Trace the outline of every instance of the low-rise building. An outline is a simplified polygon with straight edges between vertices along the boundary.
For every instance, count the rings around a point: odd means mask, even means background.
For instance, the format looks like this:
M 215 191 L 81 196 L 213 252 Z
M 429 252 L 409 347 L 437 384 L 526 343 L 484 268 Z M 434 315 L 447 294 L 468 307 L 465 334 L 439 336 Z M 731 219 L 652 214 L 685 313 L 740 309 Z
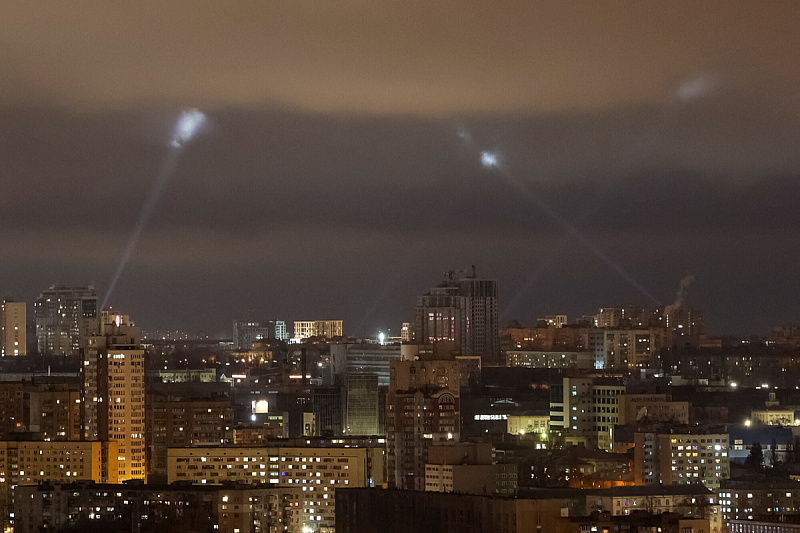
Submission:
M 730 478 L 729 435 L 725 427 L 685 427 L 660 428 L 638 431 L 634 434 L 634 478 L 638 484 L 660 483 L 665 485 L 680 484 L 696 484 L 700 483 L 713 490 L 719 488 L 721 481 Z
M 47 481 L 67 483 L 73 480 L 118 481 L 117 447 L 115 443 L 92 442 L 18 441 L 0 441 L 0 522 L 2 527 L 9 527 L 9 517 L 13 516 L 14 510 L 11 505 L 11 488 L 17 486 L 33 485 Z
M 560 533 L 562 501 L 554 499 L 532 500 L 493 496 L 399 490 L 363 489 L 345 489 L 337 492 L 336 533 L 401 533 L 418 532 L 457 533 L 510 533 L 534 531 Z
M 620 533 L 633 531 L 642 532 L 675 533 L 712 533 L 712 527 L 709 520 L 704 518 L 686 518 L 679 514 L 673 513 L 653 514 L 646 512 L 637 512 L 631 515 L 623 515 L 613 516 L 608 513 L 595 513 L 586 517 L 574 517 L 569 519 L 569 526 L 565 531 L 571 533 L 599 532 L 606 533 Z
M 206 485 L 230 482 L 258 483 L 276 487 L 299 487 L 302 491 L 303 525 L 318 530 L 334 527 L 334 491 L 342 487 L 370 487 L 383 484 L 384 452 L 383 447 L 346 447 L 342 444 L 322 447 L 278 447 L 170 448 L 168 452 L 168 481 Z
M 619 398 L 620 414 L 620 424 L 636 424 L 643 421 L 650 422 L 668 422 L 679 425 L 689 425 L 689 415 L 690 407 L 689 402 L 681 401 L 672 401 L 667 394 L 629 394 L 625 393 Z
M 507 415 L 507 433 L 514 435 L 530 435 L 537 434 L 546 439 L 549 432 L 550 422 L 550 418 L 549 414 L 543 413 L 542 414 L 514 415 Z
M 723 482 L 717 492 L 722 514 L 724 520 L 757 520 L 773 522 L 800 522 L 800 481 L 779 481 L 775 482 L 755 481 L 728 481 Z
M 779 409 L 766 409 L 752 410 L 750 417 L 751 424 L 756 425 L 781 426 L 790 426 L 795 425 L 796 418 L 795 415 L 795 411 L 791 409 Z
M 511 367 L 577 369 L 583 369 L 587 370 L 595 368 L 595 353 L 590 351 L 543 351 L 514 350 L 506 352 L 506 366 Z
M 792 524 L 766 521 L 744 520 L 730 520 L 728 523 L 728 533 L 800 533 L 800 524 Z
M 302 533 L 302 492 L 300 488 L 278 488 L 259 485 L 197 486 L 184 484 L 160 485 L 135 483 L 121 484 L 109 484 L 81 481 L 69 483 L 42 483 L 37 485 L 17 487 L 14 491 L 16 499 L 14 533 L 37 533 L 68 528 L 72 531 L 108 529 L 114 531 L 167 531 L 174 533 Z
M 425 469 L 425 490 L 435 492 L 453 492 L 463 494 L 496 494 L 506 496 L 513 496 L 516 492 L 517 486 L 518 464 L 465 465 L 426 464 Z
M 724 524 L 720 506 L 713 492 L 699 484 L 687 485 L 652 485 L 621 486 L 605 489 L 520 489 L 519 498 L 541 499 L 550 498 L 559 500 L 562 504 L 562 516 L 577 517 L 586 517 L 596 513 L 606 513 L 613 517 L 633 515 L 637 513 L 644 513 L 655 515 L 670 513 L 689 518 L 707 519 L 712 533 L 721 533 Z
M 792 461 L 795 438 L 794 433 L 795 428 L 779 426 L 757 426 L 735 425 L 729 428 L 730 442 L 730 461 L 738 463 L 745 463 L 750 455 L 754 446 L 760 447 L 764 466 L 770 467 L 780 463 L 788 463 Z
M 512 496 L 516 493 L 519 464 L 497 464 L 494 459 L 494 450 L 491 443 L 452 443 L 431 445 L 428 449 L 428 460 L 425 466 L 425 490 L 436 492 L 452 492 L 470 494 L 496 494 Z

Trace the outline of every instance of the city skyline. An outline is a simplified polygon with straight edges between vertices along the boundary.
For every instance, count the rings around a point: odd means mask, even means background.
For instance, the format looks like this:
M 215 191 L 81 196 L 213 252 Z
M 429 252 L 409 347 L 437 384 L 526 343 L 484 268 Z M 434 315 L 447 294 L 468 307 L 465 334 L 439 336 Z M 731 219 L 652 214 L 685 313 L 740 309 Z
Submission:
M 0 0 L 0 452 L 0 533 L 569 533 L 638 531 L 674 533 L 800 533 L 800 253 L 800 0 L 697 0 L 378 2 L 347 0 L 110 3 L 96 0 L 42 4 Z
M 115 312 L 121 312 L 131 316 L 136 324 L 146 332 L 167 331 L 179 331 L 191 335 L 202 333 L 213 338 L 227 338 L 231 336 L 231 325 L 243 321 L 270 322 L 277 320 L 284 322 L 291 332 L 292 325 L 316 313 L 298 310 L 295 316 L 284 313 L 275 313 L 265 308 L 248 308 L 232 306 L 233 315 L 221 318 L 216 322 L 206 322 L 199 325 L 179 319 L 167 319 L 167 323 L 157 323 L 146 314 L 139 315 L 129 311 L 129 307 L 114 305 L 106 308 Z M 659 308 L 666 309 L 681 300 L 681 307 L 706 309 L 693 298 L 686 295 L 692 292 L 695 276 L 686 276 L 681 281 L 685 288 L 657 305 L 634 299 L 634 303 L 612 299 L 605 302 L 591 303 L 569 309 L 565 306 L 557 307 L 540 307 L 530 306 L 518 315 L 509 315 L 509 307 L 503 300 L 503 284 L 498 284 L 500 315 L 499 327 L 504 328 L 514 321 L 525 327 L 532 327 L 546 316 L 563 315 L 568 317 L 568 323 L 573 324 L 581 318 L 596 314 L 601 308 L 626 307 Z M 344 335 L 350 337 L 377 338 L 380 333 L 399 337 L 403 322 L 414 323 L 415 298 L 427 291 L 419 288 L 419 293 L 411 298 L 406 311 L 396 310 L 392 312 L 400 318 L 396 321 L 384 320 L 370 330 L 363 320 L 356 326 L 353 319 L 359 317 L 359 311 L 341 309 L 332 311 L 329 316 L 344 322 Z M 721 336 L 766 336 L 777 326 L 794 321 L 791 317 L 767 324 L 760 330 L 734 329 L 727 330 L 714 327 L 720 322 L 707 312 L 705 322 L 712 325 L 707 334 Z M 27 303 L 27 318 L 30 325 L 34 320 L 34 303 L 45 293 L 54 289 L 72 289 L 73 285 L 51 284 L 48 288 L 44 288 L 29 301 L 14 294 L 9 301 Z M 163 316 L 175 317 L 174 313 L 162 309 Z M 445 279 L 447 271 L 437 281 Z M 491 276 L 479 276 L 484 279 L 492 279 Z M 428 285 L 434 285 L 433 279 Z M 94 284 L 87 285 L 93 288 Z

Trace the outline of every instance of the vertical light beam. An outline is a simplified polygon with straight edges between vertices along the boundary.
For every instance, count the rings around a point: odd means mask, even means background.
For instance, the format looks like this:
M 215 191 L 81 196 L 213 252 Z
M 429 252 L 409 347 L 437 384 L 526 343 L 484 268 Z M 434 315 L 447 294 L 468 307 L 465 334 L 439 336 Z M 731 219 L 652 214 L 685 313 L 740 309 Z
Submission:
M 189 109 L 182 112 L 176 124 L 169 142 L 169 150 L 165 160 L 158 173 L 154 184 L 143 206 L 133 230 L 123 250 L 115 272 L 100 308 L 105 308 L 118 282 L 138 243 L 140 237 L 153 214 L 166 184 L 174 173 L 178 163 L 183 147 L 197 135 L 207 121 L 205 115 L 197 109 Z
M 543 214 L 559 225 L 569 235 L 582 244 L 598 258 L 615 271 L 627 282 L 652 302 L 656 304 L 661 304 L 654 296 L 630 275 L 616 262 L 606 254 L 591 240 L 575 226 L 568 221 L 531 191 L 525 183 L 518 179 L 502 164 L 497 151 L 481 151 L 477 150 L 469 135 L 461 133 L 466 130 L 460 130 L 457 135 L 474 150 L 480 152 L 480 160 L 483 167 L 500 175 L 510 185 L 520 193 Z

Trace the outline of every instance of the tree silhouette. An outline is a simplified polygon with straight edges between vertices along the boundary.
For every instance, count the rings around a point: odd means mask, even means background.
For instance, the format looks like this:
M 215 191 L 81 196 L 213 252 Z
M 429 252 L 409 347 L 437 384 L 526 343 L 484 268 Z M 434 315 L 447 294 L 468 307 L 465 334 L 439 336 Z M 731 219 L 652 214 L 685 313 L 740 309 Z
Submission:
M 749 454 L 745 462 L 745 466 L 752 468 L 759 469 L 763 468 L 764 462 L 764 456 L 762 448 L 759 442 L 755 442 L 752 446 Z

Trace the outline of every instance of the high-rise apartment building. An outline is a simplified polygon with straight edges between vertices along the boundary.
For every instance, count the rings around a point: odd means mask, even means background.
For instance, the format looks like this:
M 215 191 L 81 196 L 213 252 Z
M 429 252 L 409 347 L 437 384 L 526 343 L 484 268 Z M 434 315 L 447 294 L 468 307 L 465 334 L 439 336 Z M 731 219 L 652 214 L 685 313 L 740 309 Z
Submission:
M 28 434 L 27 438 L 33 438 L 45 441 L 78 441 L 81 436 L 81 394 L 77 383 L 55 383 L 28 381 L 8 381 L 0 383 L 0 440 L 10 440 L 21 437 L 15 434 Z
M 673 305 L 666 307 L 663 313 L 663 323 L 671 335 L 671 344 L 679 346 L 691 345 L 696 342 L 697 338 L 705 334 L 705 315 L 703 310 L 698 308 L 678 307 Z
M 27 432 L 26 417 L 25 387 L 23 382 L 19 381 L 11 382 L 0 382 L 0 440 L 11 439 L 13 433 Z
M 5 356 L 22 356 L 27 355 L 26 312 L 26 303 L 22 302 L 4 301 L 0 307 L 0 355 Z
M 417 299 L 414 329 L 416 342 L 423 344 L 429 344 L 440 341 L 454 342 L 458 348 L 461 355 L 479 356 L 485 359 L 496 359 L 499 355 L 497 293 L 496 281 L 477 278 L 474 266 L 470 274 L 458 271 L 450 271 L 445 274 L 445 278 L 439 285 Z
M 25 410 L 27 431 L 46 441 L 81 441 L 81 393 L 76 383 L 69 383 L 51 383 L 31 384 L 25 383 Z
M 93 322 L 90 335 L 86 338 L 82 364 L 83 392 L 83 430 L 85 439 L 91 441 L 98 440 L 115 444 L 118 449 L 119 480 L 146 479 L 145 418 L 145 382 L 144 351 L 140 342 L 140 329 L 132 324 L 128 316 L 102 311 L 99 318 Z
M 396 488 L 412 490 L 425 490 L 425 466 L 428 445 L 438 442 L 458 442 L 460 437 L 460 415 L 459 362 L 446 360 L 421 360 L 417 361 L 392 361 L 391 378 L 387 401 L 386 429 L 387 433 L 387 478 Z
M 662 312 L 661 308 L 651 307 L 629 306 L 615 307 L 600 308 L 597 315 L 592 316 L 590 321 L 592 326 L 599 328 L 612 327 L 610 328 L 625 327 L 632 327 L 634 328 L 663 326 L 662 319 Z
M 148 449 L 147 467 L 149 480 L 167 479 L 167 451 L 169 447 L 223 446 L 234 444 L 234 409 L 229 399 L 198 398 L 177 398 L 152 397 L 147 405 L 146 418 Z
M 665 337 L 666 329 L 659 327 L 651 327 L 647 328 L 601 328 L 589 330 L 589 347 L 595 354 L 595 368 L 627 369 L 642 368 L 652 368 L 658 366 L 661 350 L 666 347 Z
M 38 351 L 42 354 L 65 355 L 79 355 L 81 347 L 81 337 L 87 335 L 90 321 L 97 318 L 97 297 L 94 287 L 60 287 L 52 286 L 41 293 L 34 306 Z

